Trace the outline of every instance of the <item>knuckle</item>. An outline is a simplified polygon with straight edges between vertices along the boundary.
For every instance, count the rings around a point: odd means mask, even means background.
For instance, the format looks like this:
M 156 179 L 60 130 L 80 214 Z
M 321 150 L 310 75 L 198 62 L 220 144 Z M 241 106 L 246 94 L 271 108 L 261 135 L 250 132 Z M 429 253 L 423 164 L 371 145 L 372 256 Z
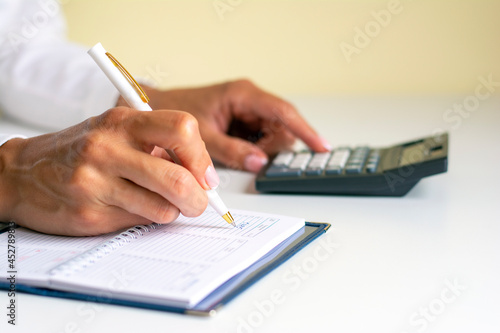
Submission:
M 68 185 L 71 190 L 75 196 L 83 200 L 83 199 L 94 200 L 95 198 L 95 189 L 99 188 L 99 184 L 98 178 L 95 171 L 91 167 L 82 166 L 74 169 L 69 179 Z
M 67 156 L 68 160 L 73 162 L 73 166 L 98 164 L 109 160 L 111 156 L 115 155 L 116 143 L 120 132 L 129 133 L 126 131 L 119 131 L 123 128 L 125 121 L 124 112 L 128 112 L 126 108 L 116 108 L 107 111 L 102 115 L 94 118 L 91 122 L 90 127 L 86 132 L 79 135 L 78 139 L 74 140 L 71 146 L 71 151 Z
M 275 107 L 274 110 L 277 114 L 272 116 L 266 124 L 266 127 L 275 132 L 278 131 L 282 130 L 284 127 L 284 125 L 279 116 L 280 111 L 278 111 L 282 108 L 278 107 Z
M 181 169 L 177 169 L 177 170 L 163 177 L 168 179 L 171 187 L 172 192 L 178 197 L 182 199 L 185 199 L 189 197 L 194 187 L 193 181 L 188 171 Z
M 190 138 L 194 136 L 199 133 L 198 122 L 196 118 L 190 114 L 185 112 L 179 112 L 176 116 L 175 123 L 175 127 L 179 132 L 180 135 L 185 138 Z
M 176 219 L 181 210 L 182 214 L 189 217 L 202 215 L 208 204 L 208 199 L 203 190 L 190 173 L 184 169 L 180 169 L 167 175 L 170 186 L 170 191 L 174 194 L 178 201 L 183 203 L 183 208 L 179 209 L 172 204 L 165 208 L 165 205 L 160 205 L 157 211 L 157 213 L 161 220 L 168 222 L 172 221 Z
M 78 192 L 85 191 L 87 188 L 90 182 L 89 181 L 92 177 L 92 176 L 90 171 L 88 167 L 82 166 L 74 169 L 72 174 L 69 180 L 69 184 L 72 189 L 78 191 Z
M 275 119 L 273 120 L 281 122 L 285 120 L 286 119 L 282 119 L 285 118 L 289 116 L 289 114 L 293 113 L 293 109 L 291 105 L 285 101 L 281 100 L 277 100 L 279 101 L 275 101 L 275 102 L 272 109 L 278 117 L 280 119 Z
M 100 222 L 102 218 L 94 210 L 86 206 L 81 206 L 83 207 L 78 207 L 74 209 L 73 216 L 73 221 L 74 228 L 80 232 L 86 234 L 95 234 L 109 231 L 107 230 L 103 230 Z
M 241 78 L 231 82 L 234 85 L 241 87 L 251 88 L 255 87 L 255 84 L 250 80 L 246 78 Z
M 115 107 L 108 110 L 98 116 L 94 117 L 91 123 L 91 130 L 88 132 L 111 133 L 119 132 L 121 130 L 127 134 L 126 127 L 130 125 L 134 120 L 138 119 L 139 112 L 126 107 Z
M 108 110 L 99 116 L 98 115 L 99 124 L 110 126 L 113 126 L 118 123 L 122 123 L 131 113 L 131 109 L 124 107 L 116 107 Z
M 202 214 L 206 209 L 208 205 L 208 199 L 206 195 L 199 195 L 201 196 L 197 196 L 194 202 L 194 204 L 191 217 L 192 216 L 198 216 Z
M 231 96 L 245 96 L 253 91 L 257 88 L 255 84 L 250 80 L 245 78 L 241 78 L 236 80 L 227 82 L 222 85 L 222 90 L 224 95 Z
M 77 161 L 80 161 L 81 163 L 85 163 L 93 160 L 96 155 L 96 153 L 101 145 L 102 139 L 101 134 L 97 131 L 92 131 L 87 133 L 79 140 L 75 141 L 73 145 L 72 150 Z
M 174 221 L 178 217 L 180 213 L 179 209 L 169 202 L 167 201 L 161 201 L 157 206 L 155 210 L 155 215 L 157 218 L 158 223 L 166 223 Z
M 196 217 L 201 215 L 206 209 L 207 208 L 208 202 L 207 196 L 202 194 L 203 193 L 192 193 L 192 197 L 190 201 L 190 206 L 182 210 L 182 214 L 187 217 Z

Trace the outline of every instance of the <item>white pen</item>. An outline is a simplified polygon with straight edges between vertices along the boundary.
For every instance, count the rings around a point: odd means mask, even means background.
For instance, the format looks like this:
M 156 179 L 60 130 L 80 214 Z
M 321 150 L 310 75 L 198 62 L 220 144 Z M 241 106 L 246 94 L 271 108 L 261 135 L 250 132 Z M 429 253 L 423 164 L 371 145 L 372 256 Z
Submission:
M 124 67 L 109 53 L 104 49 L 100 42 L 96 44 L 87 52 L 93 59 L 117 89 L 125 100 L 131 107 L 140 111 L 153 111 L 148 103 L 149 99 L 141 87 Z M 237 227 L 231 214 L 219 195 L 215 188 L 206 191 L 210 204 L 215 211 L 222 216 L 227 223 Z M 173 151 L 167 150 L 167 151 L 174 161 L 180 161 Z

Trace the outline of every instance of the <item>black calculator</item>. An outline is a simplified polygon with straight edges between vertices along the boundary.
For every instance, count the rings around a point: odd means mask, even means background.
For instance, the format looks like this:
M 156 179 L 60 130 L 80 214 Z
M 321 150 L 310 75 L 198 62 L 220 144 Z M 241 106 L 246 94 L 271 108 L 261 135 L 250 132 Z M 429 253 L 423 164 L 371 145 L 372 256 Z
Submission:
M 256 180 L 256 189 L 261 192 L 280 193 L 301 193 L 346 195 L 383 196 L 403 196 L 422 178 L 441 173 L 447 172 L 448 148 L 448 133 L 438 135 L 382 148 L 372 148 L 367 146 L 353 147 L 339 147 L 327 153 L 315 153 L 309 150 L 301 151 L 283 151 L 276 155 L 259 173 Z

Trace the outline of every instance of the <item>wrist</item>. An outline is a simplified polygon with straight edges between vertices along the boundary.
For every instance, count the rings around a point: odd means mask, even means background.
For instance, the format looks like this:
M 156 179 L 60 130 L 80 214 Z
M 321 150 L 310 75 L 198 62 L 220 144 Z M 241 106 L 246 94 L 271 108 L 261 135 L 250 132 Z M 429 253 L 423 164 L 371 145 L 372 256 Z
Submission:
M 5 222 L 10 222 L 13 218 L 13 213 L 18 202 L 18 191 L 14 181 L 15 175 L 15 165 L 23 145 L 26 140 L 21 138 L 15 138 L 10 140 L 0 147 L 0 221 Z

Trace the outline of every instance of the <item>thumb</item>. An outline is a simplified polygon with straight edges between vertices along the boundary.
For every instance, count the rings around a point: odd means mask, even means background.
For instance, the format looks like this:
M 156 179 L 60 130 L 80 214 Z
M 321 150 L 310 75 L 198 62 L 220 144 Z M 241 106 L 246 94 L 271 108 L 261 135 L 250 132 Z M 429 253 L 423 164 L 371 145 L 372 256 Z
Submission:
M 224 133 L 214 131 L 210 133 L 205 133 L 205 142 L 210 155 L 216 160 L 231 168 L 238 169 L 242 169 L 253 172 L 258 172 L 268 162 L 268 158 L 265 152 L 257 146 L 249 142 L 239 138 L 229 136 Z

